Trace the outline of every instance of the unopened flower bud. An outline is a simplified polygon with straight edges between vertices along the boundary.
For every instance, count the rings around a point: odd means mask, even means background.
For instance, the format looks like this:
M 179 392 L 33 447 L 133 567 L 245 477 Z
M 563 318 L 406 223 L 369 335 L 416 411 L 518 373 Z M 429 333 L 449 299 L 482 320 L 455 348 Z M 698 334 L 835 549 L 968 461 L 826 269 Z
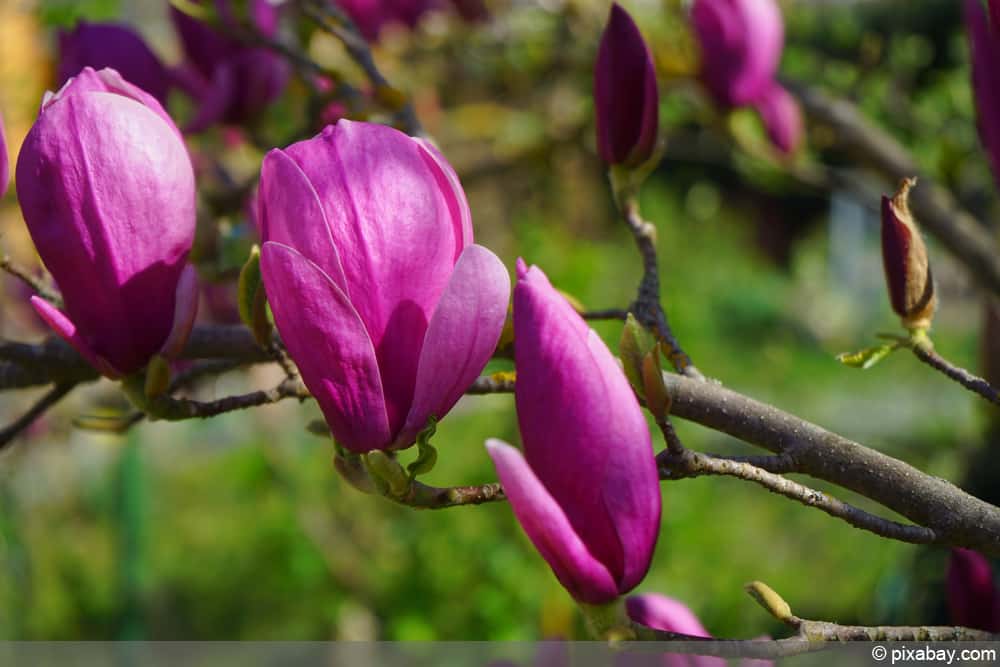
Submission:
M 904 325 L 909 329 L 926 329 L 930 326 L 936 307 L 936 297 L 926 247 L 908 206 L 909 191 L 916 183 L 916 179 L 904 179 L 897 193 L 891 198 L 882 196 L 882 240 L 883 262 L 892 309 L 900 316 Z
M 626 11 L 614 2 L 600 44 L 594 74 L 594 90 L 598 148 L 602 159 L 609 165 L 621 164 L 632 167 L 642 164 L 652 156 L 657 137 L 659 99 L 655 71 L 651 55 L 637 26 Z

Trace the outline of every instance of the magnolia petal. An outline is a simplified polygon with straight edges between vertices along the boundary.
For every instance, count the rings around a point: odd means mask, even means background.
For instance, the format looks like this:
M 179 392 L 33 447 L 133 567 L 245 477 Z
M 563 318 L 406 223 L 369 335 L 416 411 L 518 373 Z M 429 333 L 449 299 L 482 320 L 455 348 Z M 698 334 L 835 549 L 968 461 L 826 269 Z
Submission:
M 347 296 L 351 295 L 321 202 L 311 183 L 296 162 L 280 149 L 272 149 L 265 158 L 261 170 L 258 210 L 260 214 L 261 235 L 264 242 L 275 242 L 298 249 L 319 267 Z
M 406 447 L 426 424 L 428 417 L 432 415 L 440 419 L 450 410 L 480 373 L 495 349 L 505 321 L 510 292 L 510 280 L 506 269 L 496 255 L 482 246 L 470 245 L 462 254 L 428 327 L 419 360 L 414 398 L 406 423 L 396 442 L 397 446 Z
M 161 354 L 167 358 L 175 358 L 180 355 L 189 337 L 197 315 L 200 294 L 197 273 L 193 266 L 189 264 L 183 268 L 177 287 L 175 301 L 173 325 L 166 341 L 161 349 Z
M 517 449 L 499 440 L 487 440 L 486 447 L 494 463 L 500 480 L 516 517 L 529 538 L 549 565 L 563 586 L 579 601 L 590 604 L 603 604 L 614 600 L 618 594 L 617 584 L 605 566 L 591 554 L 570 523 L 564 511 L 535 474 Z
M 57 334 L 73 347 L 78 353 L 100 373 L 112 379 L 116 379 L 122 375 L 105 359 L 96 353 L 81 336 L 76 327 L 66 316 L 63 312 L 39 296 L 31 296 L 30 303 L 36 312 L 53 330 Z
M 337 442 L 352 451 L 361 452 L 385 448 L 391 439 L 375 353 L 364 326 L 347 297 L 319 267 L 293 248 L 269 241 L 262 248 L 261 267 L 266 291 L 276 324 L 291 357 L 295 359 L 304 382 L 319 404 Z

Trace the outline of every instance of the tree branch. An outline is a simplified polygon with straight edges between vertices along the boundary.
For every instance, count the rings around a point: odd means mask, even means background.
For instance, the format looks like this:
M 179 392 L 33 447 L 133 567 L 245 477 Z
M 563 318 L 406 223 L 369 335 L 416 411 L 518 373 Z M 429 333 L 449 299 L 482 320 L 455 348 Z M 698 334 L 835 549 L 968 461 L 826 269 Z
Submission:
M 953 364 L 940 356 L 930 345 L 918 344 L 910 347 L 914 354 L 919 360 L 990 402 L 1000 406 L 1000 393 L 988 382 L 964 369 Z
M 948 190 L 936 184 L 923 172 L 910 152 L 892 136 L 868 120 L 855 105 L 845 100 L 831 97 L 817 88 L 796 82 L 786 82 L 787 87 L 797 96 L 805 112 L 812 120 L 828 126 L 835 132 L 839 144 L 893 181 L 919 176 L 921 185 L 911 192 L 910 204 L 923 227 L 969 269 L 970 276 L 981 285 L 996 294 L 1000 294 L 1000 254 L 997 250 L 997 243 L 990 233 L 962 208 Z
M 661 479 L 673 480 L 710 475 L 729 476 L 756 483 L 771 492 L 797 501 L 805 505 L 816 508 L 855 527 L 888 538 L 910 543 L 925 544 L 937 542 L 937 536 L 933 530 L 925 527 L 898 523 L 872 514 L 813 489 L 745 462 L 715 457 L 685 449 L 679 456 L 668 450 L 660 453 L 657 457 Z
M 58 307 L 62 307 L 63 303 L 60 295 L 49 287 L 49 285 L 42 279 L 35 276 L 28 270 L 16 264 L 9 255 L 4 254 L 0 259 L 0 269 L 21 281 L 34 291 L 37 294 L 47 301 Z
M 854 442 L 778 409 L 712 383 L 695 381 L 678 375 L 664 374 L 664 380 L 672 398 L 671 413 L 779 454 L 782 471 L 803 473 L 832 483 L 860 494 L 934 532 L 935 543 L 972 548 L 989 555 L 1000 555 L 1000 509 L 972 496 L 945 480 L 925 474 L 908 464 Z
M 634 197 L 627 197 L 621 203 L 621 213 L 634 238 L 641 255 L 644 269 L 636 300 L 629 309 L 642 324 L 656 333 L 657 337 L 666 347 L 671 363 L 678 372 L 697 379 L 704 380 L 703 376 L 680 346 L 670 327 L 660 299 L 660 285 L 656 244 L 656 231 L 654 226 L 641 217 L 637 201 Z
M 338 39 L 344 46 L 348 54 L 363 71 L 373 87 L 376 99 L 396 113 L 404 131 L 412 136 L 424 136 L 424 132 L 411 103 L 400 91 L 391 85 L 378 68 L 367 42 L 350 19 L 331 3 L 308 0 L 299 0 L 298 5 L 303 13 L 311 19 L 323 30 Z
M 18 435 L 29 427 L 34 421 L 68 394 L 77 386 L 75 382 L 59 383 L 45 394 L 20 417 L 6 427 L 0 430 L 0 450 L 12 442 Z

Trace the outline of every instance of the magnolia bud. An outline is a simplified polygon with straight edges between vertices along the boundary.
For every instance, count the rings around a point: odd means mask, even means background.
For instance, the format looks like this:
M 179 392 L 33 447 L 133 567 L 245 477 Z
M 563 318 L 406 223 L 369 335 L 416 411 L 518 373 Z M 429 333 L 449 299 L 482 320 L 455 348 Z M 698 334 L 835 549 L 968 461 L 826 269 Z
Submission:
M 903 179 L 897 192 L 892 198 L 882 197 L 882 240 L 883 262 L 892 309 L 900 316 L 905 327 L 909 329 L 926 329 L 930 326 L 936 307 L 936 297 L 926 247 L 908 206 L 909 191 L 916 183 L 916 179 Z

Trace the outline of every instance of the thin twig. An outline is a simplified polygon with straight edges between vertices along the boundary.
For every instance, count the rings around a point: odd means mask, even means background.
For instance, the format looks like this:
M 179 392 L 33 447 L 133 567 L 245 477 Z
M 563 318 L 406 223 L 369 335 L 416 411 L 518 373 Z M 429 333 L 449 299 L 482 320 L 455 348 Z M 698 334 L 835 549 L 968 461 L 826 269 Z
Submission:
M 674 480 L 709 475 L 734 477 L 755 483 L 774 493 L 818 509 L 855 527 L 888 538 L 910 543 L 925 544 L 937 542 L 938 537 L 934 530 L 920 526 L 903 524 L 874 515 L 809 487 L 744 462 L 714 457 L 685 449 L 679 454 L 667 450 L 657 456 L 661 479 Z
M 391 91 L 390 97 L 394 98 L 400 95 L 399 91 L 388 81 L 378 68 L 367 42 L 350 19 L 331 3 L 308 0 L 301 0 L 298 4 L 304 14 L 310 18 L 323 30 L 340 40 L 348 54 L 364 72 L 374 89 L 376 98 L 384 96 Z M 393 99 L 392 109 L 397 115 L 402 128 L 412 136 L 424 136 L 424 131 L 408 98 Z
M 706 379 L 694 365 L 690 357 L 684 352 L 670 327 L 660 300 L 660 284 L 658 262 L 655 242 L 656 236 L 655 227 L 641 217 L 637 200 L 633 197 L 628 197 L 621 203 L 621 211 L 625 221 L 632 233 L 642 257 L 643 265 L 643 276 L 640 283 L 637 297 L 630 310 L 643 325 L 653 330 L 664 345 L 671 363 L 678 372 L 689 377 L 701 380 Z
M 0 431 L 0 450 L 12 442 L 14 438 L 30 426 L 34 421 L 68 394 L 76 386 L 75 382 L 56 384 L 21 416 L 12 423 Z
M 427 485 L 414 480 L 408 493 L 401 498 L 393 498 L 396 502 L 420 509 L 441 509 L 459 506 L 476 505 L 506 500 L 506 496 L 500 483 L 489 483 L 481 485 L 448 487 L 436 487 Z
M 9 255 L 3 255 L 0 259 L 0 269 L 23 282 L 42 298 L 56 306 L 61 308 L 63 304 L 61 295 L 51 289 L 44 279 L 35 276 L 27 269 L 15 263 Z
M 628 314 L 628 310 L 611 308 L 610 309 L 582 311 L 580 314 L 585 320 L 625 320 Z
M 147 416 L 152 419 L 162 419 L 172 421 L 215 416 L 229 412 L 275 403 L 288 398 L 306 400 L 311 396 L 299 379 L 286 379 L 272 389 L 255 391 L 240 395 L 231 396 L 208 402 L 162 396 L 152 400 Z
M 993 404 L 1000 405 L 1000 393 L 988 381 L 975 375 L 964 369 L 953 364 L 942 357 L 930 345 L 916 344 L 910 348 L 918 359 Z

